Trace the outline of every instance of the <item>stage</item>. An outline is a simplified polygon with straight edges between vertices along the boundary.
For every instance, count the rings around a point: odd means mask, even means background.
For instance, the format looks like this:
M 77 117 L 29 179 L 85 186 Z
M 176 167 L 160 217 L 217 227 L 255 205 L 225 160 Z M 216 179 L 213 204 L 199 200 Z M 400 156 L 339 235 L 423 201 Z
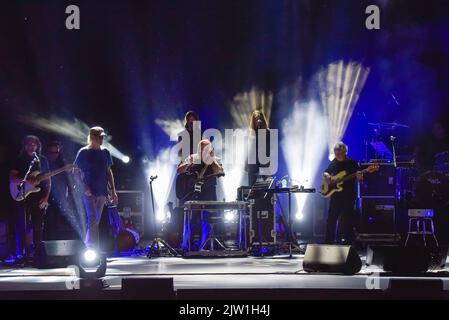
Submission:
M 401 277 L 388 275 L 375 266 L 363 266 L 361 272 L 353 276 L 322 274 L 308 274 L 302 270 L 303 255 L 296 255 L 291 258 L 287 256 L 232 258 L 200 258 L 190 259 L 163 257 L 149 259 L 145 256 L 119 257 L 109 258 L 107 272 L 103 279 L 107 287 L 101 290 L 78 288 L 74 268 L 44 269 L 8 267 L 3 266 L 0 270 L 0 299 L 140 299 L 211 300 L 215 299 L 238 300 L 293 300 L 316 299 L 392 299 L 413 298 L 428 299 L 449 297 L 449 282 L 447 264 L 444 270 L 430 272 L 419 277 Z M 139 278 L 139 292 L 135 291 L 130 295 L 122 291 L 122 282 L 123 278 Z M 156 293 L 150 279 L 173 278 L 173 293 L 162 289 L 160 282 Z

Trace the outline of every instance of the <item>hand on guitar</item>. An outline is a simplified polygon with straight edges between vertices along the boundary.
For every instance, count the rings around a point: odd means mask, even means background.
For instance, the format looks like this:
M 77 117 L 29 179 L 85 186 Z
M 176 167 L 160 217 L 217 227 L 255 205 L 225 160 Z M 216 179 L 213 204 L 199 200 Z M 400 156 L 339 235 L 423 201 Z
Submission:
M 48 204 L 48 196 L 46 196 L 42 198 L 39 201 L 39 205 L 38 205 L 41 210 L 42 208 L 42 210 L 46 208 Z
M 110 199 L 112 203 L 112 204 L 117 205 L 118 203 L 118 196 L 115 190 L 111 192 Z
M 35 186 L 38 184 L 39 184 L 40 181 L 38 180 L 36 176 L 29 176 L 26 181 L 32 185 Z
M 91 197 L 93 195 L 90 189 L 88 188 L 87 187 L 84 193 L 87 197 Z
M 332 180 L 332 178 L 329 173 L 325 172 L 323 175 L 323 177 L 328 184 L 331 184 Z

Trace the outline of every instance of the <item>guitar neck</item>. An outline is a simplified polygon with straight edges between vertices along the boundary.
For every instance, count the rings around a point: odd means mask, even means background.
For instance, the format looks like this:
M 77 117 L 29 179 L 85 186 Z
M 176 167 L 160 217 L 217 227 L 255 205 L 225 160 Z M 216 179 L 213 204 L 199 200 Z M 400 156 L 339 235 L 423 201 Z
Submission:
M 38 177 L 38 180 L 39 182 L 50 178 L 61 173 L 65 171 L 70 170 L 70 168 L 69 166 L 65 166 L 63 167 L 62 167 L 53 171 L 43 174 Z
M 345 182 L 355 178 L 357 174 L 357 172 L 351 174 L 346 176 L 339 181 L 341 182 Z M 359 172 L 364 173 L 368 172 L 368 169 L 365 169 Z

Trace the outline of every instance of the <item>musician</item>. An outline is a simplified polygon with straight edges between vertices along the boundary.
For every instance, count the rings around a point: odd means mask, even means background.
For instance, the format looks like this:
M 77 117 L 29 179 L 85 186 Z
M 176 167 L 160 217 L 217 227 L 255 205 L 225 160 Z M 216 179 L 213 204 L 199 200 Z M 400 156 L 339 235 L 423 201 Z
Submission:
M 87 145 L 79 150 L 74 163 L 80 170 L 75 170 L 78 183 L 81 188 L 83 195 L 83 200 L 87 217 L 87 233 L 85 239 L 86 247 L 99 249 L 99 224 L 104 205 L 108 194 L 108 185 L 111 191 L 111 200 L 114 204 L 118 202 L 113 173 L 111 169 L 113 162 L 110 152 L 102 146 L 104 138 L 106 135 L 103 128 L 97 126 L 90 128 L 88 138 Z
M 44 236 L 45 240 L 67 239 L 73 238 L 74 235 L 67 234 L 67 231 L 74 233 L 68 220 L 68 216 L 63 213 L 72 207 L 73 195 L 73 180 L 71 175 L 67 171 L 52 177 L 52 188 L 49 199 L 49 207 L 45 216 L 44 231 Z M 67 163 L 62 154 L 62 146 L 60 142 L 56 140 L 52 140 L 48 146 L 47 155 L 50 171 L 56 170 L 65 166 Z M 60 228 L 64 226 L 67 228 Z
M 178 174 L 183 174 L 188 173 L 193 175 L 193 177 L 197 177 L 196 173 L 211 177 L 206 180 L 199 194 L 195 194 L 194 200 L 205 201 L 217 201 L 217 196 L 216 191 L 217 177 L 212 175 L 218 175 L 224 172 L 221 164 L 215 154 L 211 142 L 205 138 L 198 143 L 197 153 L 190 155 L 184 162 L 179 165 L 177 170 Z M 206 222 L 207 216 L 205 212 L 201 218 L 199 215 L 193 215 L 191 223 L 194 240 L 194 250 L 200 248 L 203 243 L 207 240 L 209 226 Z M 201 231 L 201 245 L 199 241 L 200 225 L 202 226 Z M 191 239 L 190 234 L 184 240 Z M 187 247 L 186 242 L 182 246 Z M 184 201 L 191 200 L 193 199 L 184 199 Z
M 40 192 L 30 194 L 26 199 L 20 202 L 14 202 L 15 211 L 16 233 L 16 257 L 20 260 L 24 255 L 28 258 L 33 256 L 35 248 L 42 240 L 44 216 L 46 211 L 51 188 L 51 181 L 49 179 L 43 181 L 37 186 L 41 188 Z M 40 140 L 37 136 L 29 135 L 22 140 L 22 147 L 18 157 L 13 163 L 10 169 L 10 182 L 20 183 L 23 179 L 30 168 L 30 173 L 37 171 L 44 173 L 49 171 L 47 158 L 41 155 L 42 145 Z M 32 229 L 33 240 L 26 244 L 26 236 Z M 36 179 L 30 177 L 28 181 L 32 183 Z M 34 159 L 36 159 L 31 168 L 30 165 Z
M 446 127 L 444 123 L 436 120 L 428 130 L 430 133 L 430 136 L 426 136 L 424 140 L 419 142 L 415 148 L 416 162 L 418 168 L 421 172 L 425 172 L 434 169 L 435 161 L 435 156 L 440 153 L 449 151 L 449 144 L 448 142 L 449 138 Z
M 353 237 L 354 226 L 355 224 L 354 209 L 355 201 L 357 196 L 356 191 L 356 182 L 353 180 L 349 180 L 343 183 L 343 191 L 335 193 L 331 196 L 327 222 L 325 243 L 329 244 L 333 244 L 335 240 L 337 222 L 338 220 L 341 227 L 341 233 L 343 237 L 343 242 L 347 244 L 351 244 Z M 348 150 L 348 146 L 342 142 L 335 143 L 334 150 L 335 158 L 329 165 L 323 174 L 328 183 L 332 181 L 331 177 L 345 170 L 347 175 L 357 173 L 356 177 L 359 182 L 363 181 L 363 175 L 360 171 L 358 164 L 347 156 Z
M 194 146 L 196 146 L 201 137 L 201 133 L 200 128 L 198 128 L 199 132 L 199 137 L 195 143 L 195 138 L 193 134 L 195 121 L 200 121 L 198 115 L 193 111 L 187 111 L 184 117 L 184 128 L 186 129 L 179 133 L 178 134 L 178 143 L 183 142 L 181 147 L 177 155 L 183 159 L 182 156 L 183 151 L 190 155 L 196 152 Z M 189 135 L 189 140 L 187 145 L 187 141 L 183 141 L 183 137 Z M 187 147 L 187 150 L 183 149 Z
M 260 174 L 260 168 L 265 167 L 269 167 L 270 163 L 262 165 L 259 160 L 258 153 L 259 155 L 259 150 L 263 145 L 266 149 L 266 156 L 269 157 L 270 155 L 270 132 L 265 116 L 261 110 L 255 110 L 252 114 L 250 122 L 250 140 L 251 148 L 250 152 L 255 155 L 256 163 L 251 163 L 247 162 L 246 170 L 248 174 L 248 185 L 252 186 L 256 182 L 257 178 Z M 258 134 L 261 129 L 266 131 L 265 141 L 259 141 L 259 134 Z

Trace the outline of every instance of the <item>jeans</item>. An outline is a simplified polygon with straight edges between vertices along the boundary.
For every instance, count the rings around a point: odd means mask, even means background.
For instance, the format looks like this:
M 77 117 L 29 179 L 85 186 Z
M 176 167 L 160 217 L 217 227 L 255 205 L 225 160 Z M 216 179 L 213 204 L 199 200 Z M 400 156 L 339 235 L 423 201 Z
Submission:
M 105 196 L 84 196 L 84 205 L 86 210 L 87 222 L 87 231 L 85 239 L 85 244 L 87 248 L 99 249 L 99 225 L 101 216 L 105 202 L 106 198 Z

